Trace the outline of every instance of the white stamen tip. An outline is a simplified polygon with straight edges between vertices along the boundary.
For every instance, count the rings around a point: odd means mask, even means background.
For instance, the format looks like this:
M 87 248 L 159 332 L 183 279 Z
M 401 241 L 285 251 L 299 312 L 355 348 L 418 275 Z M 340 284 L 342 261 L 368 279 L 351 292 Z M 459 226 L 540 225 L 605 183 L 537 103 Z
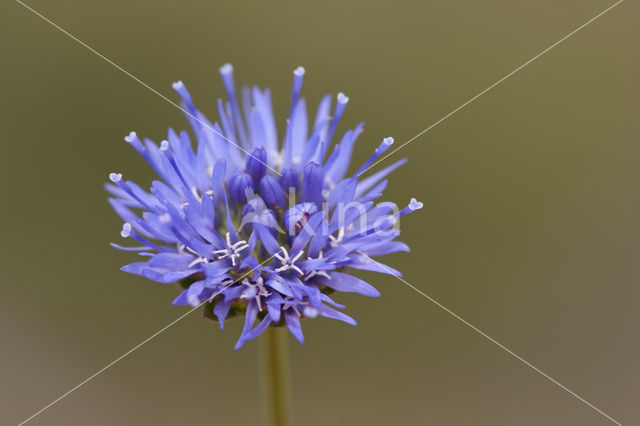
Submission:
M 411 198 L 409 205 L 409 208 L 414 211 L 417 210 L 421 209 L 423 207 L 423 203 L 418 201 L 414 198 Z
M 137 135 L 135 131 L 133 131 L 128 134 L 130 135 L 125 136 L 124 140 L 129 143 L 133 142 L 136 139 Z
M 231 74 L 232 74 L 233 70 L 233 66 L 229 63 L 224 63 L 219 69 L 220 74 L 226 75 Z
M 294 70 L 294 75 L 299 76 L 303 76 L 305 74 L 305 70 L 304 67 L 300 66 Z
M 161 151 L 165 151 L 169 149 L 169 144 L 167 140 L 163 140 L 160 145 L 160 149 Z
M 349 97 L 347 97 L 344 93 L 340 92 L 337 96 L 337 101 L 340 103 L 345 104 L 349 101 Z
M 122 174 L 120 173 L 111 173 L 109 174 L 109 178 L 112 182 L 116 183 L 119 182 L 122 178 Z
M 184 83 L 180 80 L 179 81 L 172 83 L 172 87 L 174 90 L 178 90 L 184 87 Z
M 383 144 L 387 146 L 391 146 L 394 142 L 394 138 L 392 137 L 388 137 L 383 139 Z
M 305 317 L 312 319 L 316 317 L 318 315 L 318 311 L 316 308 L 309 306 L 305 306 L 303 309 L 303 313 Z
M 121 232 L 121 236 L 124 238 L 130 237 L 129 236 L 131 232 L 131 224 L 129 223 L 124 223 Z

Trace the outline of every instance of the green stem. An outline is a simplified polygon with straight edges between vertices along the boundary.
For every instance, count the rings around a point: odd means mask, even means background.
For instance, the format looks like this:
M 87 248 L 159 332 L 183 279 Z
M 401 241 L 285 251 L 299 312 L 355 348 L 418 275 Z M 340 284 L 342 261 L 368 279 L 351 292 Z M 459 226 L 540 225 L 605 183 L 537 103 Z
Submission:
M 260 366 L 264 420 L 264 426 L 292 426 L 292 408 L 287 333 L 286 327 L 268 327 L 260 339 Z

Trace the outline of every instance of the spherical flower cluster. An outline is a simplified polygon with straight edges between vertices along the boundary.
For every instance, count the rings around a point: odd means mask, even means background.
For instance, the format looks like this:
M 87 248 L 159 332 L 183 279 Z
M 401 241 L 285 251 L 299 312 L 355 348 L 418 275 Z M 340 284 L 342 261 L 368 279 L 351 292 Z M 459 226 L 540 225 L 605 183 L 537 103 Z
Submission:
M 413 198 L 404 210 L 389 202 L 375 203 L 387 185 L 386 176 L 407 160 L 402 159 L 367 177 L 361 178 L 375 160 L 391 146 L 393 138 L 385 138 L 372 155 L 355 173 L 347 174 L 354 143 L 362 131 L 362 124 L 346 132 L 335 146 L 331 144 L 336 128 L 349 99 L 341 92 L 331 113 L 332 98 L 327 95 L 321 100 L 313 124 L 309 125 L 305 100 L 300 94 L 304 72 L 302 67 L 295 69 L 290 113 L 281 147 L 278 138 L 269 89 L 243 87 L 239 98 L 235 89 L 232 66 L 226 63 L 220 70 L 228 101 L 218 100 L 219 123 L 211 123 L 194 105 L 182 81 L 172 84 L 180 98 L 193 135 L 169 129 L 167 138 L 158 145 L 149 139 L 140 140 L 134 131 L 124 138 L 149 162 L 160 179 L 153 181 L 149 193 L 117 173 L 111 173 L 107 190 L 113 195 L 108 201 L 124 222 L 120 236 L 140 242 L 134 247 L 111 244 L 118 249 L 136 252 L 146 260 L 125 265 L 122 270 L 162 283 L 179 283 L 183 290 L 172 304 L 202 306 L 204 316 L 219 321 L 221 329 L 229 316 L 244 316 L 244 326 L 236 348 L 257 337 L 269 326 L 286 326 L 297 340 L 304 341 L 300 319 L 322 316 L 356 324 L 330 296 L 336 292 L 352 292 L 372 297 L 380 296 L 374 287 L 348 272 L 356 269 L 401 275 L 394 269 L 371 258 L 408 249 L 406 244 L 395 240 L 399 233 L 398 218 L 423 206 Z

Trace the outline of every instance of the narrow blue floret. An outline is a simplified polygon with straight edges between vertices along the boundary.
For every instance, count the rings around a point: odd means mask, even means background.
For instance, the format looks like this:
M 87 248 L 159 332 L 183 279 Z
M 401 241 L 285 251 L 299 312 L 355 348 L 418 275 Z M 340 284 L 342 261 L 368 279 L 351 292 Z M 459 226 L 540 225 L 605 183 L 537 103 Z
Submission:
M 357 325 L 329 295 L 348 291 L 375 298 L 381 294 L 371 285 L 349 273 L 354 270 L 366 270 L 400 276 L 398 271 L 371 258 L 409 249 L 407 245 L 395 239 L 399 236 L 398 219 L 423 207 L 415 198 L 401 210 L 392 202 L 375 203 L 387 185 L 386 176 L 407 161 L 403 159 L 363 178 L 370 166 L 393 144 L 393 138 L 385 138 L 366 162 L 348 175 L 354 144 L 364 127 L 360 124 L 333 142 L 334 134 L 350 98 L 339 92 L 333 113 L 331 96 L 323 97 L 312 122 L 304 98 L 300 96 L 305 70 L 301 66 L 295 69 L 290 111 L 283 133 L 279 138 L 272 108 L 270 91 L 255 86 L 236 92 L 232 65 L 226 64 L 219 69 L 228 100 L 218 100 L 218 122 L 211 122 L 197 109 L 185 85 L 180 81 L 172 85 L 180 97 L 192 132 L 168 130 L 167 137 L 159 145 L 132 132 L 124 138 L 151 166 L 159 177 L 147 192 L 118 173 L 111 173 L 106 188 L 111 195 L 109 202 L 124 222 L 120 236 L 137 241 L 136 246 L 111 245 L 121 250 L 138 252 L 145 259 L 122 267 L 123 271 L 139 275 L 160 283 L 179 283 L 183 289 L 172 304 L 202 306 L 204 315 L 219 322 L 221 329 L 230 316 L 244 316 L 244 326 L 236 348 L 257 337 L 269 326 L 286 326 L 296 339 L 303 343 L 301 320 L 324 316 Z

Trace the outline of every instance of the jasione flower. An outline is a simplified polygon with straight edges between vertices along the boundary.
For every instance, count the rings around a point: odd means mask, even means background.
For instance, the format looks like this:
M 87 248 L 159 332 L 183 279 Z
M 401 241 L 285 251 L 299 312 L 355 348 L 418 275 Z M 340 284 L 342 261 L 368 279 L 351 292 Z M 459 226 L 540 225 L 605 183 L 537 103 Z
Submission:
M 270 90 L 247 86 L 238 94 L 235 90 L 232 65 L 226 64 L 219 69 L 228 99 L 217 102 L 219 122 L 212 123 L 195 106 L 183 82 L 174 83 L 192 132 L 168 130 L 167 138 L 158 145 L 131 132 L 125 139 L 144 157 L 158 175 L 148 192 L 118 173 L 111 173 L 107 190 L 113 195 L 109 202 L 124 222 L 121 236 L 139 241 L 136 247 L 112 246 L 124 250 L 135 251 L 145 259 L 125 266 L 121 269 L 161 283 L 179 282 L 183 289 L 172 304 L 202 306 L 204 316 L 218 320 L 222 329 L 225 318 L 244 315 L 244 326 L 236 348 L 260 335 L 267 327 L 286 325 L 293 335 L 302 343 L 301 319 L 321 316 L 356 324 L 351 317 L 338 310 L 345 308 L 329 297 L 338 292 L 352 292 L 373 297 L 380 295 L 374 287 L 350 273 L 355 270 L 367 270 L 396 275 L 401 273 L 371 258 L 393 252 L 409 250 L 406 244 L 395 240 L 399 233 L 398 218 L 423 206 L 413 198 L 404 210 L 389 202 L 376 203 L 387 184 L 386 176 L 407 161 L 403 159 L 367 176 L 363 176 L 373 162 L 391 146 L 393 138 L 385 138 L 368 160 L 354 171 L 348 172 L 354 144 L 363 129 L 362 123 L 347 132 L 332 146 L 335 130 L 349 100 L 342 92 L 338 94 L 333 112 L 329 94 L 321 100 L 313 122 L 309 122 L 305 100 L 300 94 L 304 72 L 302 67 L 295 69 L 290 112 L 283 137 L 279 138 L 272 108 Z

